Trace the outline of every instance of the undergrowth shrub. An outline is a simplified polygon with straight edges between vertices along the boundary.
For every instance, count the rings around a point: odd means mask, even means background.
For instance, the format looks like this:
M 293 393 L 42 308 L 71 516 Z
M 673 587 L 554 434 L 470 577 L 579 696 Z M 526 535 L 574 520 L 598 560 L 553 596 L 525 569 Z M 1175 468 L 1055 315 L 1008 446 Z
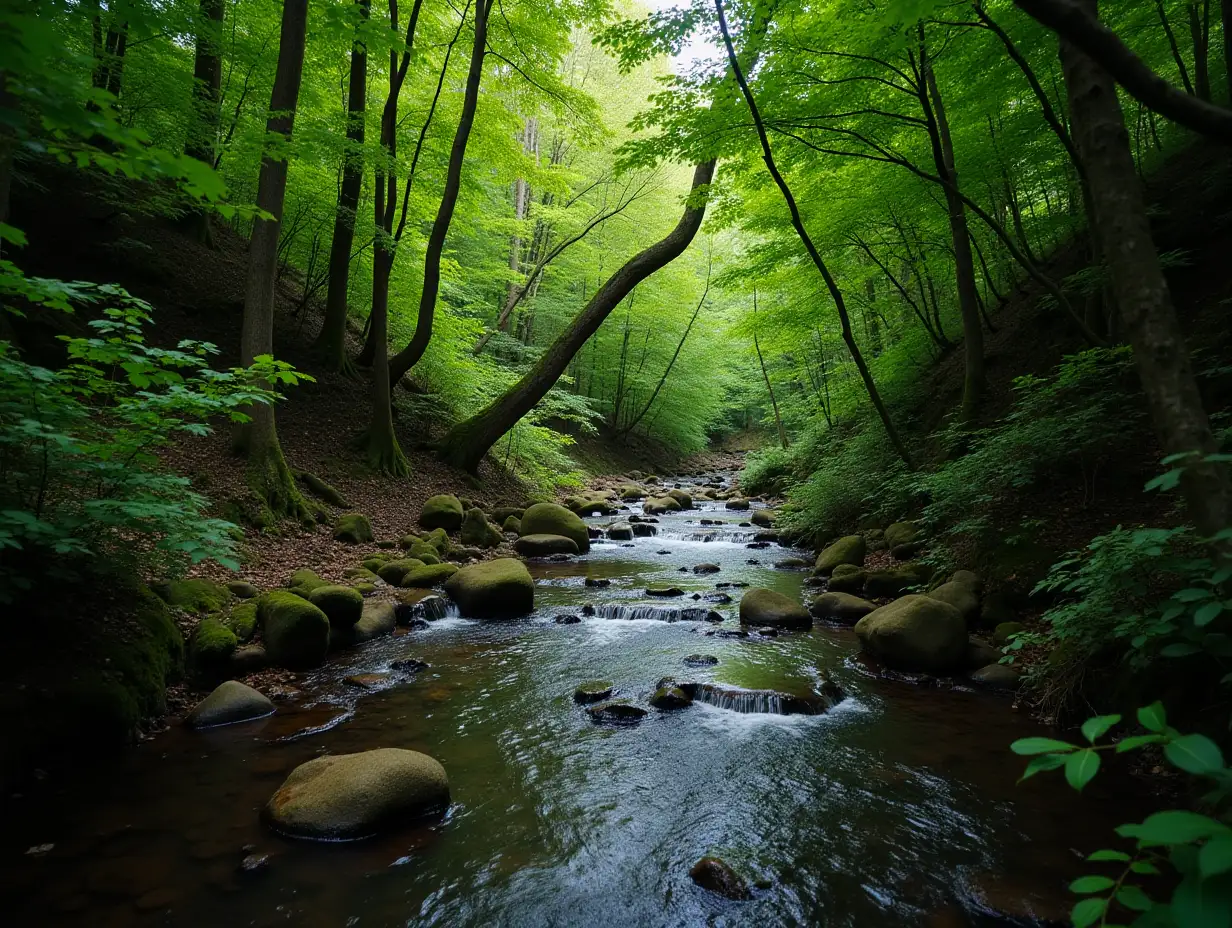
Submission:
M 63 337 L 69 361 L 61 370 L 51 370 L 26 363 L 10 342 L 0 341 L 0 601 L 10 601 L 36 577 L 71 578 L 107 567 L 122 567 L 138 574 L 180 562 L 213 559 L 233 567 L 237 526 L 206 515 L 208 499 L 192 490 L 188 480 L 167 472 L 156 453 L 183 433 L 206 434 L 213 418 L 246 421 L 245 406 L 271 402 L 277 397 L 265 384 L 294 383 L 299 377 L 282 363 L 263 357 L 249 369 L 213 370 L 208 361 L 218 351 L 207 342 L 183 341 L 173 350 L 146 345 L 142 326 L 150 321 L 150 307 L 117 287 L 25 279 L 26 297 L 43 295 L 46 306 L 105 302 L 102 318 L 90 322 L 90 337 Z

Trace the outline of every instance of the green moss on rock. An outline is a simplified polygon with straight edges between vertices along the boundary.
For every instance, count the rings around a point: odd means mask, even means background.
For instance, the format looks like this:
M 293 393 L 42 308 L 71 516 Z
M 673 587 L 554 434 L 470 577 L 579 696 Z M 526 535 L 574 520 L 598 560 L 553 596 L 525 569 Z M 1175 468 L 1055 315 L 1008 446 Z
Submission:
M 164 582 L 153 584 L 151 589 L 169 605 L 199 614 L 208 614 L 222 611 L 232 599 L 232 592 L 224 585 L 205 578 L 192 578 Z
M 520 535 L 557 535 L 572 539 L 576 544 L 580 553 L 588 553 L 590 545 L 589 533 L 585 523 L 575 514 L 563 507 L 552 503 L 538 503 L 528 508 L 520 521 Z
M 359 620 L 363 607 L 363 595 L 352 587 L 340 585 L 326 585 L 313 590 L 307 599 L 325 614 L 333 627 L 350 628 Z
M 818 555 L 815 566 L 815 572 L 821 576 L 829 576 L 841 564 L 849 564 L 857 567 L 863 565 L 867 550 L 867 543 L 862 535 L 851 535 L 839 539 L 828 546 Z
M 273 664 L 293 669 L 316 667 L 322 662 L 328 649 L 330 624 L 325 613 L 308 601 L 288 591 L 271 591 L 259 598 L 259 617 L 268 654 Z
M 199 673 L 212 674 L 221 674 L 226 668 L 231 656 L 238 646 L 237 636 L 229 627 L 215 617 L 208 617 L 199 624 L 192 637 L 190 645 L 190 653 L 193 666 Z
M 408 571 L 424 566 L 424 562 L 418 558 L 408 557 L 395 560 L 379 566 L 376 572 L 380 579 L 394 586 L 400 585 L 403 578 Z
M 226 620 L 227 625 L 235 635 L 239 642 L 249 642 L 255 633 L 258 614 L 258 603 L 254 600 L 247 600 L 233 606 Z
M 462 503 L 456 496 L 449 494 L 441 494 L 429 498 L 424 504 L 419 517 L 419 525 L 426 529 L 442 529 L 447 532 L 457 531 L 462 525 L 464 514 Z
M 466 514 L 460 532 L 460 541 L 465 545 L 483 548 L 497 547 L 504 539 L 500 529 L 488 522 L 486 514 L 478 508 L 472 508 Z
M 405 574 L 400 582 L 400 586 L 411 588 L 430 588 L 438 586 L 445 582 L 458 571 L 456 565 L 445 563 L 425 565 L 412 569 Z
M 361 513 L 351 512 L 338 517 L 334 525 L 334 540 L 355 544 L 372 542 L 374 537 L 370 523 L 367 517 Z
M 534 583 L 524 564 L 518 559 L 502 558 L 467 566 L 456 572 L 445 584 L 446 593 L 458 604 L 463 616 L 478 618 L 511 618 L 527 614 L 533 610 L 534 596 Z

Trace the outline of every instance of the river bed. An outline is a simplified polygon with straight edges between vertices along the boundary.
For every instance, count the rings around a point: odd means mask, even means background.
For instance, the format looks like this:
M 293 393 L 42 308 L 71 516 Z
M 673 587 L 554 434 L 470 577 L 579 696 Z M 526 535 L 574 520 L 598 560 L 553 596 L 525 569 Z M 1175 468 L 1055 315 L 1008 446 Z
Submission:
M 656 536 L 595 544 L 589 555 L 568 563 L 535 563 L 536 611 L 523 621 L 479 622 L 454 617 L 338 655 L 304 682 L 305 698 L 265 720 L 196 733 L 178 726 L 112 760 L 82 765 L 7 803 L 1 924 L 40 926 L 640 926 L 740 925 L 937 926 L 1010 924 L 992 912 L 1059 917 L 1068 910 L 1067 881 L 1084 870 L 1076 849 L 1093 850 L 1127 814 L 1107 785 L 1080 800 L 1056 778 L 1016 785 L 1024 763 L 1007 749 L 1012 740 L 1041 730 L 1001 696 L 962 689 L 929 689 L 878 679 L 853 658 L 858 647 L 850 630 L 825 628 L 741 638 L 706 633 L 739 629 L 736 612 L 742 582 L 801 597 L 806 572 L 774 568 L 774 562 L 808 552 L 747 547 L 757 529 L 738 525 L 748 516 L 707 502 L 699 509 L 659 517 Z M 448 771 L 453 802 L 446 817 L 361 843 L 318 844 L 282 839 L 263 826 L 258 811 L 291 769 L 311 757 L 380 747 L 408 747 L 437 757 Z M 578 682 L 612 680 L 619 696 L 644 706 L 661 676 L 677 679 L 808 694 L 831 678 L 847 697 L 823 715 L 748 714 L 701 703 L 621 727 L 598 726 L 571 697 Z M 693 886 L 687 871 L 707 853 L 721 856 L 761 886 L 750 901 L 729 901 Z M 431 666 L 374 693 L 342 684 L 348 674 L 380 671 L 407 655 Z M 243 875 L 236 866 L 247 853 L 270 855 L 265 872 Z M 724 622 L 677 620 L 681 607 L 717 610 Z M 682 587 L 686 597 L 653 600 L 644 590 L 664 584 Z M 699 652 L 719 658 L 715 666 L 687 667 L 683 658 Z M 590 605 L 598 613 L 571 625 L 554 621 Z M 690 568 L 707 561 L 719 572 L 699 576 Z M 606 589 L 583 585 L 586 578 L 611 581 Z M 55 845 L 43 854 L 23 853 L 41 843 Z

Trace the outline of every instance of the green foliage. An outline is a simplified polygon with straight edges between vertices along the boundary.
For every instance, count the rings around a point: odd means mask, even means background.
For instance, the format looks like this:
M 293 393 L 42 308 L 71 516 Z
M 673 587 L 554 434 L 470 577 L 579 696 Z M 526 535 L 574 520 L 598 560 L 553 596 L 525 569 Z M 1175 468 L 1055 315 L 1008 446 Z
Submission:
M 41 564 L 53 575 L 75 575 L 100 562 L 120 562 L 138 566 L 213 559 L 234 567 L 235 525 L 206 516 L 207 499 L 192 490 L 189 481 L 166 472 L 156 453 L 181 435 L 205 435 L 213 418 L 246 421 L 245 407 L 277 398 L 266 384 L 295 382 L 297 377 L 286 365 L 265 357 L 248 370 L 217 371 L 208 366 L 216 349 L 207 343 L 183 341 L 174 350 L 148 346 L 143 331 L 151 308 L 118 288 L 73 284 L 73 299 L 104 303 L 102 317 L 91 322 L 91 337 L 63 337 L 69 362 L 56 372 L 24 362 L 9 342 L 0 342 L 0 595 L 7 600 L 30 583 L 31 568 Z
M 1232 828 L 1226 823 L 1232 791 L 1232 774 L 1217 743 L 1201 733 L 1182 733 L 1168 724 L 1164 706 L 1160 702 L 1138 709 L 1137 718 L 1145 733 L 1099 744 L 1100 740 L 1122 721 L 1120 714 L 1089 718 L 1082 727 L 1085 746 L 1041 737 L 1020 739 L 1010 746 L 1015 753 L 1031 757 L 1022 779 L 1044 771 L 1062 769 L 1069 785 L 1080 792 L 1099 771 L 1102 753 L 1122 754 L 1149 748 L 1160 750 L 1167 763 L 1194 778 L 1205 789 L 1201 801 L 1205 813 L 1173 808 L 1154 813 L 1139 823 L 1120 825 L 1115 833 L 1134 844 L 1128 849 L 1105 848 L 1087 855 L 1088 862 L 1112 865 L 1119 873 L 1082 876 L 1069 885 L 1072 892 L 1085 897 L 1074 906 L 1071 917 L 1076 928 L 1134 920 L 1133 924 L 1201 928 L 1232 922 Z M 1152 897 L 1148 891 L 1158 894 L 1162 882 L 1171 891 L 1167 900 Z

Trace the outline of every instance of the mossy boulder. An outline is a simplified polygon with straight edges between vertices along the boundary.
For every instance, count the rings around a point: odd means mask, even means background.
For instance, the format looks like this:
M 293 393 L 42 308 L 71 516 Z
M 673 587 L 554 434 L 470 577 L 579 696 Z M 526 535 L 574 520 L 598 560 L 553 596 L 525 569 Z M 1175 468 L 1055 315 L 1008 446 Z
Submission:
M 812 624 L 812 619 L 808 611 L 798 602 L 777 592 L 762 588 L 754 588 L 746 591 L 742 597 L 739 606 L 740 624 L 760 627 L 765 626 L 777 628 L 809 628 Z
M 590 707 L 586 710 L 592 721 L 598 724 L 621 725 L 635 725 L 648 715 L 647 710 L 623 701 L 601 703 Z
M 334 539 L 342 542 L 354 544 L 373 542 L 374 537 L 370 522 L 365 515 L 355 512 L 350 512 L 339 516 L 334 522 Z
M 324 585 L 313 590 L 307 599 L 326 615 L 332 626 L 340 628 L 350 628 L 359 621 L 364 605 L 362 593 L 352 587 L 340 585 Z
M 534 582 L 522 561 L 512 558 L 503 558 L 471 565 L 458 570 L 445 584 L 446 593 L 458 604 L 462 616 L 478 618 L 511 618 L 527 614 L 534 609 Z
M 693 701 L 684 690 L 677 686 L 662 686 L 657 689 L 651 697 L 649 701 L 653 707 L 667 711 L 682 709 L 691 706 Z
M 917 540 L 919 533 L 918 525 L 913 522 L 903 521 L 894 523 L 885 528 L 883 537 L 887 547 L 893 552 L 896 547 L 913 543 Z
M 514 543 L 514 548 L 517 553 L 525 557 L 544 557 L 561 554 L 566 555 L 575 555 L 579 553 L 577 544 L 570 538 L 560 535 L 536 534 L 520 536 Z
M 152 584 L 151 589 L 169 605 L 202 615 L 223 611 L 232 599 L 232 592 L 221 583 L 204 578 L 192 578 Z
M 238 641 L 242 643 L 250 641 L 255 634 L 258 618 L 258 604 L 256 600 L 248 600 L 236 604 L 231 608 L 225 623 L 235 635 Z
M 444 556 L 448 554 L 452 548 L 452 544 L 445 529 L 441 528 L 435 528 L 427 533 L 423 540 L 428 544 L 435 548 L 439 556 Z
M 752 513 L 751 520 L 754 525 L 765 528 L 772 528 L 776 519 L 776 514 L 774 510 L 766 509 L 759 509 Z
M 675 501 L 679 504 L 681 509 L 689 509 L 693 508 L 693 499 L 690 494 L 681 489 L 677 488 L 668 491 L 667 496 Z
M 465 545 L 483 548 L 491 548 L 499 546 L 504 540 L 503 534 L 499 528 L 489 522 L 486 515 L 481 509 L 473 508 L 466 513 L 460 532 L 460 541 Z
M 295 768 L 267 803 L 263 814 L 274 829 L 289 836 L 323 840 L 346 840 L 372 836 L 414 818 L 443 811 L 450 801 L 447 775 L 440 763 L 427 755 L 405 749 L 383 748 L 359 753 L 314 758 Z
M 349 508 L 349 504 L 343 495 L 331 485 L 321 478 L 309 472 L 301 472 L 297 475 L 299 480 L 312 495 L 326 503 L 341 508 Z
M 914 587 L 927 585 L 933 571 L 925 565 L 914 563 L 908 563 L 895 568 L 871 571 L 867 575 L 864 587 L 864 593 L 869 598 L 893 598 L 901 596 Z
M 525 507 L 513 507 L 506 506 L 493 508 L 490 515 L 493 522 L 504 525 L 510 517 L 520 520 L 525 510 Z
M 363 604 L 361 615 L 353 630 L 353 639 L 356 644 L 392 634 L 396 626 L 396 608 L 394 604 L 386 601 L 370 601 Z
M 289 588 L 302 588 L 309 591 L 319 586 L 324 585 L 326 581 L 319 577 L 316 572 L 310 569 L 305 568 L 294 571 L 287 580 L 285 585 Z
M 855 631 L 864 650 L 893 669 L 905 671 L 944 674 L 961 669 L 967 650 L 968 642 L 966 624 L 958 610 L 946 603 L 921 595 L 907 595 L 866 615 L 856 624 Z
M 627 485 L 620 488 L 618 492 L 619 497 L 622 501 L 629 502 L 640 500 L 645 498 L 647 494 L 646 490 L 639 486 L 631 485 Z
M 725 504 L 726 509 L 734 511 L 746 511 L 750 509 L 750 501 L 741 497 L 734 497 L 727 500 Z
M 400 585 L 403 578 L 409 571 L 425 566 L 423 561 L 416 558 L 409 557 L 399 559 L 380 565 L 376 572 L 380 579 L 389 584 L 395 586 Z
M 520 521 L 520 536 L 543 535 L 557 535 L 572 539 L 577 546 L 579 553 L 588 553 L 590 545 L 589 533 L 585 523 L 575 514 L 561 506 L 551 503 L 538 503 L 526 509 Z
M 405 574 L 399 584 L 403 587 L 418 588 L 431 588 L 439 586 L 458 572 L 459 568 L 455 565 L 448 563 L 440 563 L 413 568 Z
M 669 496 L 658 498 L 648 498 L 643 505 L 643 512 L 648 515 L 661 515 L 678 511 L 682 508 L 678 501 Z
M 520 517 L 513 515 L 509 515 L 503 522 L 502 529 L 504 533 L 520 534 Z
M 609 681 L 603 680 L 591 680 L 578 685 L 575 690 L 573 696 L 574 703 L 582 704 L 599 702 L 610 698 L 614 692 L 613 684 Z
M 238 646 L 237 635 L 218 618 L 208 617 L 200 623 L 191 638 L 189 652 L 192 663 L 197 672 L 206 675 L 218 675 L 226 670 L 231 656 Z
M 243 599 L 252 599 L 258 596 L 260 592 L 256 586 L 249 582 L 241 580 L 238 580 L 227 583 L 227 588 L 236 598 Z
M 274 704 L 265 696 L 256 690 L 236 680 L 229 680 L 222 683 L 195 706 L 184 721 L 189 727 L 197 729 L 208 728 L 261 718 L 272 714 L 275 710 Z
M 874 604 L 849 593 L 829 591 L 814 598 L 809 606 L 811 614 L 820 619 L 852 626 L 877 608 Z
M 417 559 L 426 564 L 436 564 L 441 562 L 441 553 L 435 546 L 427 542 L 418 542 L 409 549 L 406 553 L 406 557 Z
M 618 541 L 631 541 L 634 536 L 634 532 L 632 524 L 627 522 L 615 522 L 607 528 L 606 533 L 607 537 L 611 540 Z
M 959 580 L 951 580 L 939 586 L 927 594 L 932 598 L 955 607 L 960 613 L 968 626 L 973 626 L 978 618 L 979 610 L 979 601 L 978 586 L 972 583 Z
M 832 572 L 827 583 L 827 591 L 840 593 L 859 594 L 863 589 L 867 578 L 868 572 L 862 568 L 849 564 L 840 564 Z
M 329 647 L 330 623 L 325 613 L 308 601 L 288 591 L 272 591 L 262 595 L 258 601 L 258 614 L 269 659 L 276 665 L 293 669 L 316 667 L 323 661 Z
M 345 579 L 354 582 L 360 582 L 375 583 L 380 579 L 379 575 L 365 567 L 351 567 L 343 570 L 342 574 Z
M 441 494 L 429 498 L 424 504 L 418 520 L 419 525 L 428 530 L 441 529 L 447 532 L 456 531 L 461 528 L 464 517 L 464 510 L 461 502 L 456 496 L 449 494 Z
M 851 535 L 840 538 L 822 550 L 817 557 L 815 564 L 815 573 L 820 576 L 830 576 L 839 565 L 845 564 L 858 567 L 863 565 L 867 551 L 867 543 L 862 535 Z
M 968 678 L 976 684 L 993 689 L 1015 690 L 1020 682 L 1020 673 L 1010 666 L 998 663 L 994 663 L 983 667 L 971 673 Z

